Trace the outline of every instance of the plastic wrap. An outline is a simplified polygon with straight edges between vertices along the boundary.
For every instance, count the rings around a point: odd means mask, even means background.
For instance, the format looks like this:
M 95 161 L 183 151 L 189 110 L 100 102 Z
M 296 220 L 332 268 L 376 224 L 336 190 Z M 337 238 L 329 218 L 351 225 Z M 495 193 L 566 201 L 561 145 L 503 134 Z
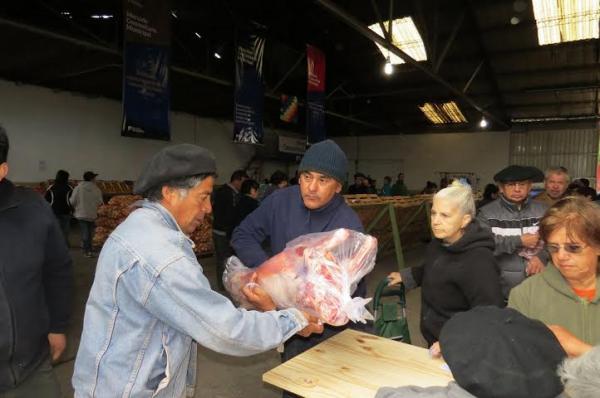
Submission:
M 261 286 L 271 297 L 278 308 L 297 308 L 317 317 L 324 323 L 336 326 L 345 324 L 350 320 L 357 322 L 364 322 L 372 317 L 365 307 L 371 298 L 351 297 L 361 279 L 372 270 L 375 264 L 377 249 L 377 240 L 371 236 L 346 229 L 339 229 L 329 232 L 309 234 L 300 237 L 288 243 L 285 249 L 256 268 L 246 268 L 237 257 L 229 257 L 223 279 L 225 287 L 235 301 L 245 308 L 252 309 L 241 290 L 246 284 L 255 283 Z

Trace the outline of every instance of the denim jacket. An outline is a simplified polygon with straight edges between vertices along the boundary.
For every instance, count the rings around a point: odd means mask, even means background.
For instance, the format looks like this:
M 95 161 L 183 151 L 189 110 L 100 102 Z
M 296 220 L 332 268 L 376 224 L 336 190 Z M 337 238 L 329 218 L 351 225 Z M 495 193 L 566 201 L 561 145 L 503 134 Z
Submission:
M 275 348 L 308 324 L 298 310 L 292 309 L 264 313 L 235 308 L 228 299 L 212 290 L 193 252 L 193 242 L 183 233 L 170 213 L 160 204 L 146 201 L 136 210 L 110 235 L 99 257 L 95 278 L 86 307 L 83 330 L 72 381 L 76 397 L 174 397 L 193 396 L 196 372 L 196 342 L 214 351 L 235 356 L 247 356 Z

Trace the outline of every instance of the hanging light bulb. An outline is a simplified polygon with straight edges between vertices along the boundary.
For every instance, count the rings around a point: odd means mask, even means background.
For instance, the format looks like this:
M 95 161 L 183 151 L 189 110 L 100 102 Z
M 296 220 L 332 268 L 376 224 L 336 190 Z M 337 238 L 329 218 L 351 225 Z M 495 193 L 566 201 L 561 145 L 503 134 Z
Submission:
M 393 74 L 393 66 L 389 58 L 388 59 L 385 64 L 383 70 L 386 75 L 388 75 L 388 76 Z
M 486 117 L 482 117 L 481 122 L 480 120 L 479 126 L 482 128 L 486 128 L 488 125 L 488 121 L 484 118 Z

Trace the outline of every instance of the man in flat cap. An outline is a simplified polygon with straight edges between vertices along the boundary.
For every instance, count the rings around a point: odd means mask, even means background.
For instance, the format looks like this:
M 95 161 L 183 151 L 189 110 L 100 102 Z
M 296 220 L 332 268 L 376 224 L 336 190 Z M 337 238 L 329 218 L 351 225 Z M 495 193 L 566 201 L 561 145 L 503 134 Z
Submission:
M 543 268 L 549 259 L 549 255 L 543 248 L 543 243 L 538 236 L 539 222 L 547 208 L 545 204 L 531 200 L 529 196 L 533 182 L 543 181 L 543 173 L 538 169 L 534 167 L 511 165 L 497 173 L 494 178 L 498 185 L 501 194 L 498 199 L 484 206 L 479 210 L 478 219 L 490 228 L 494 235 L 496 246 L 494 253 L 499 265 L 501 273 L 503 293 L 506 300 L 511 289 L 523 281 L 527 276 L 541 272 Z
M 194 396 L 197 343 L 218 352 L 238 356 L 252 355 L 276 347 L 298 332 L 306 335 L 323 329 L 314 323 L 308 323 L 306 315 L 295 309 L 276 311 L 273 303 L 263 290 L 245 289 L 244 293 L 255 306 L 268 312 L 249 311 L 235 308 L 228 299 L 212 290 L 193 251 L 193 243 L 188 236 L 202 223 L 203 217 L 211 212 L 210 200 L 216 169 L 214 157 L 205 149 L 188 143 L 164 148 L 152 158 L 135 184 L 134 192 L 144 196 L 145 200 L 109 237 L 100 254 L 94 281 L 86 307 L 83 331 L 72 380 L 76 397 L 173 397 Z
M 362 232 L 363 227 L 357 215 L 345 202 L 340 194 L 347 169 L 347 158 L 339 146 L 329 139 L 313 145 L 306 152 L 299 166 L 299 185 L 281 189 L 268 196 L 255 211 L 248 216 L 233 232 L 232 245 L 238 257 L 247 267 L 257 267 L 270 257 L 260 245 L 266 240 L 270 240 L 271 256 L 280 253 L 288 242 L 304 234 L 330 231 L 340 228 L 345 228 Z M 288 360 L 343 329 L 326 326 L 323 335 L 309 338 L 295 337 L 286 342 L 283 360 Z M 358 286 L 355 295 L 364 297 L 367 291 L 364 280 Z

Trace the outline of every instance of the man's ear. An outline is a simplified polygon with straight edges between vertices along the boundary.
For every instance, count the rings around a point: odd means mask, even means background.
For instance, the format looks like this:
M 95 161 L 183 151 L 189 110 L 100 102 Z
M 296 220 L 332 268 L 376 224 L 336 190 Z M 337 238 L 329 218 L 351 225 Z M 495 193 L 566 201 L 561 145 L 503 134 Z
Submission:
M 180 198 L 179 193 L 177 190 L 167 186 L 163 186 L 161 189 L 162 197 L 163 197 L 162 201 L 167 204 L 170 205 L 176 204 L 179 198 Z
M 341 192 L 342 188 L 342 184 L 336 181 L 337 184 L 336 189 L 336 193 L 340 194 L 339 193 Z
M 7 175 L 9 171 L 9 167 L 7 162 L 5 162 L 0 164 L 0 181 L 2 181 Z

